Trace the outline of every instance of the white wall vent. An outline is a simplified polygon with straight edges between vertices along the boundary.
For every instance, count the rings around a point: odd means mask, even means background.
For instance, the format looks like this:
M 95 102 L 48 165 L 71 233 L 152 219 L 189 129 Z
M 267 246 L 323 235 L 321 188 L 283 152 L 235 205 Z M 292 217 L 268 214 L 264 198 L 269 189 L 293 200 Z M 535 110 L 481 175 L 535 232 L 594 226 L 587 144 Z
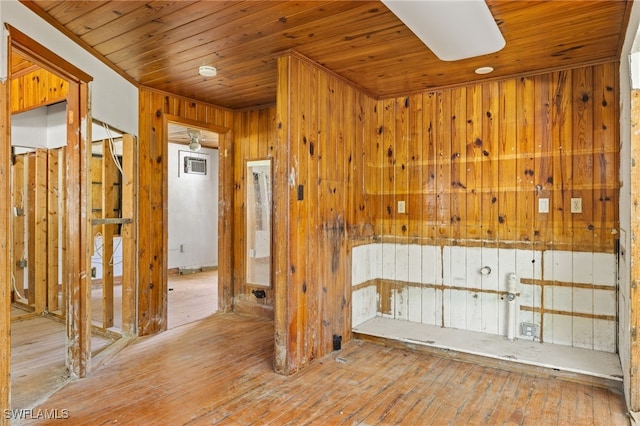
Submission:
M 183 169 L 184 173 L 188 174 L 207 175 L 207 158 L 186 156 L 182 158 L 184 158 Z

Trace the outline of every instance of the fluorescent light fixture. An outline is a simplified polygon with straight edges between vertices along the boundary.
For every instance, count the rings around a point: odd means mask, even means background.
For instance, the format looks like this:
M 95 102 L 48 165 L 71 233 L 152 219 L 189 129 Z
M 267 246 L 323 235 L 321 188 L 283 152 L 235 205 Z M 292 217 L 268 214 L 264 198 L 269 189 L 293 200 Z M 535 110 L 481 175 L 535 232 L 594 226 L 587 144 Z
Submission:
M 201 76 L 208 77 L 214 77 L 217 75 L 217 71 L 215 67 L 211 66 L 200 66 L 199 69 L 199 73 Z
M 487 5 L 484 0 L 381 0 L 439 59 L 446 61 L 454 61 L 483 55 L 500 51 L 505 45 L 505 41 Z

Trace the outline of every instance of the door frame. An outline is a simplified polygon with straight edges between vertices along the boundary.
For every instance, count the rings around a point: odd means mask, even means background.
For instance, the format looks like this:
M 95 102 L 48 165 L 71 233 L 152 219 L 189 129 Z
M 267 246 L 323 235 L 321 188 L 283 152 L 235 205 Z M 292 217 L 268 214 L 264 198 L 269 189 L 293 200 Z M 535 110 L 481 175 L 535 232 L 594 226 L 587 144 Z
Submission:
M 217 178 L 219 187 L 218 194 L 218 202 L 220 206 L 223 199 L 224 175 L 225 169 L 222 165 L 223 159 L 221 155 L 225 136 L 231 129 L 222 126 L 169 114 L 164 113 L 163 116 L 163 147 L 165 153 L 164 158 L 168 158 L 168 128 L 169 122 L 183 126 L 204 129 L 219 134 L 219 143 L 218 147 L 219 157 L 218 174 Z M 168 269 L 168 226 L 164 226 L 162 231 L 163 251 L 163 277 L 165 281 L 163 284 L 163 299 L 168 302 L 168 287 L 167 283 Z M 225 225 L 222 219 L 224 212 L 219 211 L 218 218 L 218 264 L 220 265 L 220 258 L 221 248 L 224 247 L 225 236 L 230 232 Z M 218 299 L 218 305 L 217 310 L 226 310 L 229 308 L 226 303 L 227 297 L 222 297 L 229 293 L 224 279 L 219 278 L 217 291 Z M 168 219 L 168 168 L 170 166 L 166 160 L 163 170 L 163 199 L 167 201 L 163 204 L 164 216 Z M 165 318 L 164 322 L 165 328 L 168 323 L 168 309 L 164 309 Z M 169 303 L 164 303 L 165 308 Z
M 68 286 L 66 305 L 67 311 L 66 321 L 67 341 L 66 363 L 72 377 L 85 377 L 90 369 L 91 322 L 90 317 L 90 284 L 87 273 L 90 269 L 89 243 L 90 221 L 90 202 L 88 182 L 88 164 L 90 152 L 87 142 L 90 138 L 89 115 L 89 83 L 94 79 L 89 75 L 30 38 L 12 26 L 5 24 L 9 35 L 6 48 L 8 59 L 15 50 L 41 67 L 68 81 L 69 91 L 67 98 L 67 144 L 66 195 L 63 238 L 66 245 L 66 253 L 63 260 L 66 273 L 63 277 L 63 284 Z M 2 287 L 0 294 L 0 352 L 6 355 L 0 356 L 0 406 L 9 408 L 10 404 L 10 364 L 11 342 L 10 336 L 11 276 L 10 261 L 11 257 L 10 218 L 11 205 L 10 186 L 11 154 L 11 87 L 10 70 L 6 70 L 9 78 L 0 84 L 0 137 L 3 141 L 0 152 L 0 229 L 0 280 Z

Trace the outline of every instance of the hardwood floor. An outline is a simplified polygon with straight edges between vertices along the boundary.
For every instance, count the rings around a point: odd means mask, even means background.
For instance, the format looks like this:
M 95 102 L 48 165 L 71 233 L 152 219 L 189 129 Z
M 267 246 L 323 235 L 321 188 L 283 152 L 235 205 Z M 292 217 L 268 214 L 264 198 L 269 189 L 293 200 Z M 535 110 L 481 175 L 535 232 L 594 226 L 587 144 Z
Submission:
M 12 408 L 26 409 L 32 406 L 63 385 L 68 381 L 68 373 L 65 365 L 66 347 L 65 321 L 55 316 L 39 316 L 12 306 L 12 320 L 11 387 Z M 217 270 L 197 274 L 169 276 L 169 287 L 168 324 L 169 328 L 175 328 L 212 315 L 217 309 Z M 94 334 L 91 344 L 95 364 L 97 353 L 114 343 L 115 338 Z M 92 310 L 95 323 L 101 324 L 102 309 L 101 304 L 102 293 L 97 285 L 93 292 Z M 118 332 L 121 327 L 121 286 L 115 286 L 115 314 L 116 326 L 109 330 Z
M 211 315 L 217 311 L 218 305 L 217 288 L 218 290 L 218 270 L 212 270 L 213 271 L 199 272 L 194 274 L 180 275 L 169 275 L 168 280 L 168 328 L 171 329 L 204 318 Z
M 65 365 L 66 347 L 66 334 L 64 322 L 52 316 L 27 316 L 24 320 L 12 321 L 11 328 L 12 349 L 11 354 L 11 393 L 12 407 L 24 408 L 32 406 L 65 383 L 68 379 L 68 373 Z M 91 344 L 94 355 L 114 341 L 114 340 L 94 334 Z M 24 312 L 15 312 L 12 308 L 12 314 L 24 316 Z
M 451 359 L 357 340 L 344 343 L 341 350 L 315 360 L 292 376 L 281 376 L 272 371 L 274 325 L 272 321 L 231 313 L 218 313 L 205 319 L 173 329 L 159 335 L 140 339 L 103 365 L 88 378 L 70 383 L 35 409 L 69 414 L 64 424 L 175 425 L 221 424 L 226 425 L 437 425 L 446 424 L 495 425 L 499 424 L 534 425 L 545 424 L 568 425 L 629 425 L 623 395 L 606 388 L 568 382 L 516 372 L 510 372 Z M 28 420 L 26 424 L 63 424 L 58 420 Z

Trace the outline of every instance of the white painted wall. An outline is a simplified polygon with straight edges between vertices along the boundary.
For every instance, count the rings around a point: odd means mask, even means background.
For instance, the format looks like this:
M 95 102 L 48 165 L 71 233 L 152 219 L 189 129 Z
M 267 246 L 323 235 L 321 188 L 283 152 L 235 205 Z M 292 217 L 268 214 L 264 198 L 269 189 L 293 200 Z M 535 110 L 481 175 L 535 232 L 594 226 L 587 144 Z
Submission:
M 41 107 L 13 115 L 11 120 L 12 144 L 14 146 L 33 148 L 43 148 L 54 149 L 67 145 L 66 129 L 66 102 L 62 102 L 54 105 Z
M 137 88 L 47 23 L 28 9 L 17 0 L 1 0 L 0 5 L 0 31 L 4 31 L 6 22 L 69 62 L 76 66 L 94 78 L 90 84 L 91 108 L 91 116 L 130 134 L 137 135 L 138 131 L 138 92 Z M 4 38 L 0 42 L 0 79 L 7 77 L 7 59 L 6 44 Z
M 536 324 L 542 332 L 544 342 L 616 353 L 616 289 L 617 269 L 615 254 L 556 251 L 543 251 L 453 246 L 448 247 L 379 243 L 354 247 L 352 251 L 352 284 L 355 288 L 352 295 L 352 323 L 354 327 L 375 316 L 379 316 L 439 326 L 507 336 L 507 301 L 503 295 L 508 289 L 508 274 L 515 273 L 518 278 L 517 336 L 521 339 L 538 340 L 520 334 L 520 322 Z M 381 297 L 375 284 L 376 279 L 397 281 L 400 285 L 390 295 L 390 312 L 381 312 Z M 540 281 L 564 283 L 576 283 L 573 287 L 565 285 L 546 285 L 543 290 Z M 485 275 L 480 272 L 483 267 L 489 267 L 491 272 Z
M 168 213 L 169 217 L 168 236 L 168 268 L 179 268 L 196 269 L 202 267 L 218 266 L 218 150 L 203 148 L 196 153 L 188 154 L 196 156 L 203 154 L 209 155 L 209 160 L 208 176 L 179 173 L 179 151 L 189 151 L 185 145 L 169 143 L 168 198 Z M 182 245 L 184 251 L 179 251 Z

